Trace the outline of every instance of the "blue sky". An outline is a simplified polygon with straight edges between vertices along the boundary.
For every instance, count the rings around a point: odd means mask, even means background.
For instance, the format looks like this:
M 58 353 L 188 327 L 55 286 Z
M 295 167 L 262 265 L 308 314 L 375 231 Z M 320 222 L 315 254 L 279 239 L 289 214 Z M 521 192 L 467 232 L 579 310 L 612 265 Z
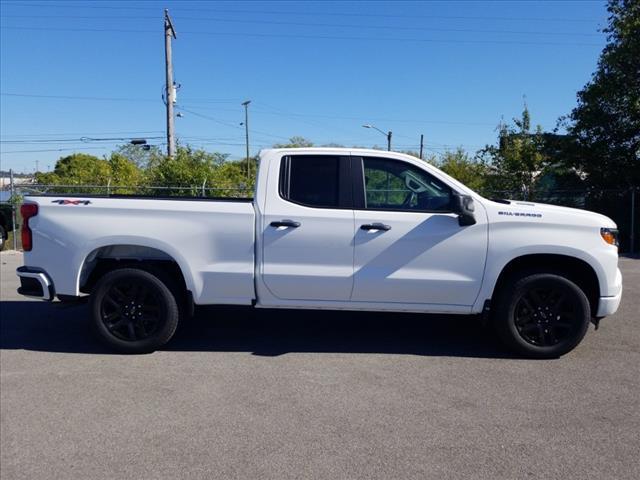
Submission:
M 165 118 L 161 95 L 164 81 L 163 8 L 169 8 L 179 37 L 174 42 L 175 80 L 181 84 L 177 102 L 184 116 L 175 120 L 179 141 L 240 158 L 244 153 L 243 100 L 250 99 L 251 153 L 299 134 L 319 144 L 334 143 L 363 146 L 386 145 L 382 134 L 361 127 L 368 122 L 384 130 L 392 130 L 394 149 L 417 149 L 420 134 L 424 134 L 428 154 L 461 146 L 473 153 L 485 144 L 495 142 L 497 125 L 502 117 L 508 120 L 521 113 L 524 94 L 534 122 L 549 130 L 576 105 L 576 92 L 589 80 L 606 39 L 600 31 L 607 23 L 605 2 L 264 2 L 205 2 L 173 1 L 85 2 L 26 0 L 1 2 L 0 57 L 0 157 L 2 169 L 32 172 L 38 160 L 40 170 L 52 169 L 56 159 L 77 150 L 102 156 L 122 141 L 117 138 L 144 137 L 154 144 L 164 144 Z

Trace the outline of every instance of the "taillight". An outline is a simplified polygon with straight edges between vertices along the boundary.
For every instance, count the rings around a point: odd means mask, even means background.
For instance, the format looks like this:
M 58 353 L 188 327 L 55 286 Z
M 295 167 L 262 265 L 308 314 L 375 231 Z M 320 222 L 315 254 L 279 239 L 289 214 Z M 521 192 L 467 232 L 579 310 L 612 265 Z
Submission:
M 20 211 L 23 221 L 21 232 L 22 245 L 23 251 L 31 251 L 33 246 L 32 237 L 32 232 L 29 225 L 29 219 L 37 215 L 38 213 L 38 205 L 36 204 L 29 203 L 21 205 Z

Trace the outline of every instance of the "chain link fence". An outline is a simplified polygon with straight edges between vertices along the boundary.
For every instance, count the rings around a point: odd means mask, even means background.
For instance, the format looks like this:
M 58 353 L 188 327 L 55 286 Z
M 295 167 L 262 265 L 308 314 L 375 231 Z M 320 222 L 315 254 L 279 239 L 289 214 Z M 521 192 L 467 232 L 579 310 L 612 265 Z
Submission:
M 620 252 L 635 253 L 640 247 L 640 186 L 623 189 L 584 189 L 539 191 L 528 193 L 520 191 L 501 191 L 483 192 L 487 198 L 501 198 L 550 204 L 588 210 L 603 214 L 611 218 L 617 223 L 620 233 Z M 253 189 L 244 186 L 234 187 L 207 187 L 204 183 L 200 185 L 143 186 L 93 185 L 56 185 L 16 184 L 12 182 L 9 190 L 3 190 L 0 199 L 0 221 L 4 217 L 8 217 L 6 231 L 19 227 L 20 222 L 18 205 L 21 198 L 27 195 L 52 194 L 82 195 L 84 194 L 114 196 L 125 195 L 146 196 L 154 198 L 175 197 L 212 198 L 250 198 L 253 194 Z

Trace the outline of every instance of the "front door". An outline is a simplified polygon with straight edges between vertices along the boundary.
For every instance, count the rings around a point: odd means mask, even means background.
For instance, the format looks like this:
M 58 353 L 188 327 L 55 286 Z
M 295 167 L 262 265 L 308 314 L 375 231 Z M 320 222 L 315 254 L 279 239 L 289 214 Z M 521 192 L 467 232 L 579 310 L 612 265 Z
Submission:
M 351 204 L 350 157 L 326 155 L 291 155 L 281 159 L 279 182 L 279 194 L 268 198 L 263 221 L 263 250 L 262 277 L 266 286 L 273 296 L 287 300 L 312 300 L 345 301 L 350 299 L 353 283 L 353 262 L 354 216 Z
M 401 160 L 364 157 L 353 160 L 354 176 L 359 175 L 354 183 L 355 227 L 354 287 L 351 301 L 402 303 L 409 304 L 450 305 L 469 306 L 473 304 L 481 286 L 487 247 L 487 223 L 484 213 L 477 212 L 477 224 L 470 226 L 460 226 L 456 215 L 450 212 L 452 189 L 444 183 L 416 165 Z

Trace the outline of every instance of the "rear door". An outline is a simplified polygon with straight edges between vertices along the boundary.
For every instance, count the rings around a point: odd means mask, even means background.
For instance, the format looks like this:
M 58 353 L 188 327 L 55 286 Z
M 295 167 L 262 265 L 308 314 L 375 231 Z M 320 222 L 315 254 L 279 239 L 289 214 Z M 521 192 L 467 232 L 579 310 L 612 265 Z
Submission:
M 273 296 L 287 300 L 312 300 L 345 301 L 350 299 L 353 284 L 353 261 L 354 217 L 352 206 L 352 185 L 350 179 L 350 160 L 349 156 L 325 155 L 290 155 L 282 158 L 279 173 L 278 195 L 271 195 L 265 207 L 263 226 L 263 250 L 262 275 L 264 283 Z
M 450 209 L 452 189 L 425 170 L 411 163 L 389 158 L 354 158 L 353 164 L 354 180 L 355 248 L 353 301 L 440 305 L 472 305 L 480 289 L 487 250 L 487 222 L 484 214 L 478 211 L 476 225 L 460 227 L 457 216 Z

